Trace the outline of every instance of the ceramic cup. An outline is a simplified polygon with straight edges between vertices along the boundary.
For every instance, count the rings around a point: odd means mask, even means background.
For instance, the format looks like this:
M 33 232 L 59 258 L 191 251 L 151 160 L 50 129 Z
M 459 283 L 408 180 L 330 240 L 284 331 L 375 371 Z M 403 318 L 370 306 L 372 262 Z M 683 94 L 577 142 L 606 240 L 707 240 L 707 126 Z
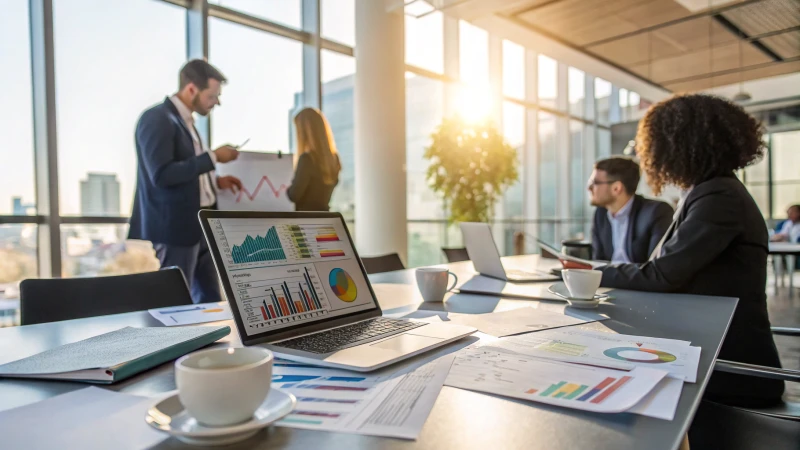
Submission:
M 223 348 L 204 350 L 192 353 L 178 359 L 175 364 L 176 383 L 179 391 L 179 399 L 190 415 L 204 425 L 215 426 L 226 426 L 244 422 L 250 419 L 269 394 L 271 383 L 274 354 L 268 350 L 260 347 L 247 347 L 245 348 Z
M 594 270 L 576 269 L 565 269 L 561 271 L 563 279 L 572 298 L 589 300 L 593 299 L 600 285 L 602 277 L 602 272 Z
M 416 278 L 418 287 L 425 302 L 442 302 L 444 297 L 445 293 L 453 289 L 457 283 L 457 277 L 454 273 L 450 272 L 445 268 L 420 268 L 416 270 Z M 447 286 L 448 279 L 451 274 L 454 279 L 450 287 Z

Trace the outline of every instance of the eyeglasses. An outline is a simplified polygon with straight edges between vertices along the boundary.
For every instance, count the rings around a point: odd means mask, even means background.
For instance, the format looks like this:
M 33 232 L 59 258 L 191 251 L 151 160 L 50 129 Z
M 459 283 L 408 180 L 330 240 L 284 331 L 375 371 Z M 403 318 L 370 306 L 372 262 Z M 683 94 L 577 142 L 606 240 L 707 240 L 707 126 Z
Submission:
M 600 181 L 594 180 L 590 180 L 589 183 L 589 187 L 606 184 L 612 184 L 619 180 Z

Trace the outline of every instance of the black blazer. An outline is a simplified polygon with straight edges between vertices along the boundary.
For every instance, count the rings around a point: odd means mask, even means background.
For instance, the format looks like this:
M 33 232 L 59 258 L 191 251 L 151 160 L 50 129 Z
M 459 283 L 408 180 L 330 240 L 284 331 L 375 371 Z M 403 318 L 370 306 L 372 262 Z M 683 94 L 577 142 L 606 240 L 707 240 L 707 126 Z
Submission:
M 660 255 L 642 265 L 632 264 L 609 265 L 603 268 L 602 285 L 607 287 L 659 292 L 673 292 L 715 296 L 735 297 L 739 299 L 733 318 L 718 358 L 780 368 L 778 353 L 772 337 L 767 311 L 765 290 L 767 274 L 768 234 L 764 220 L 756 204 L 742 183 L 734 175 L 724 177 L 718 177 L 699 184 L 688 194 L 677 218 L 672 224 L 656 250 Z M 779 401 L 784 389 L 784 382 L 724 373 L 714 373 L 706 391 L 707 398 L 728 404 L 757 405 Z
M 190 246 L 197 244 L 203 236 L 197 216 L 200 205 L 200 184 L 199 177 L 213 170 L 214 165 L 208 152 L 196 156 L 191 133 L 169 97 L 162 102 L 144 112 L 137 123 L 135 137 L 138 166 L 137 182 L 128 235 L 129 239 L 141 239 L 169 245 Z
M 662 201 L 647 199 L 639 195 L 635 195 L 630 213 L 625 247 L 627 255 L 633 263 L 642 263 L 646 262 L 672 222 L 674 211 L 670 205 Z M 612 228 L 607 216 L 607 209 L 598 206 L 595 212 L 592 230 L 592 240 L 593 260 L 611 261 L 613 254 Z
M 329 211 L 329 204 L 334 188 L 338 184 L 338 180 L 333 184 L 326 184 L 321 181 L 322 175 L 320 169 L 315 163 L 310 154 L 307 153 L 300 156 L 298 159 L 294 177 L 291 185 L 287 191 L 287 195 L 291 201 L 295 203 L 296 211 Z

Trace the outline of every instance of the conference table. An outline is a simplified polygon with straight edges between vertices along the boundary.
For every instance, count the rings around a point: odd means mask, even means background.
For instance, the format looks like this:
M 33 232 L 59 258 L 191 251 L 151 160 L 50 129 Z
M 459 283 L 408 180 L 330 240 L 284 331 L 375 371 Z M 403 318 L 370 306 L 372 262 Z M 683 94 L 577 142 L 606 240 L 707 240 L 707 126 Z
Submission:
M 769 254 L 773 256 L 773 265 L 775 265 L 775 287 L 778 288 L 779 278 L 782 286 L 783 284 L 783 275 L 784 271 L 788 274 L 789 282 L 790 296 L 793 292 L 794 285 L 793 280 L 793 273 L 795 269 L 795 260 L 800 254 L 800 243 L 784 242 L 769 242 Z M 783 260 L 775 257 L 782 256 L 787 257 Z M 783 264 L 785 262 L 785 268 Z
M 277 427 L 270 427 L 244 442 L 228 447 L 235 449 L 304 449 L 327 448 L 356 449 L 484 449 L 488 448 L 542 450 L 587 448 L 617 450 L 678 449 L 697 409 L 737 302 L 735 298 L 649 293 L 615 290 L 612 300 L 601 303 L 596 312 L 608 315 L 611 319 L 579 326 L 589 329 L 612 331 L 617 333 L 686 340 L 702 348 L 696 383 L 685 383 L 674 420 L 668 421 L 632 414 L 603 414 L 586 412 L 473 392 L 444 386 L 417 441 Z M 162 326 L 146 311 L 10 328 L 0 329 L 0 364 L 65 344 L 128 326 Z M 444 303 L 423 303 L 415 285 L 414 269 L 370 275 L 384 313 L 400 314 L 422 310 L 468 313 L 487 313 L 535 305 L 538 301 L 487 295 L 449 293 Z M 40 401 L 64 393 L 84 388 L 85 384 L 68 382 L 0 379 L 0 411 Z M 102 388 L 135 395 L 154 396 L 175 389 L 173 363 L 167 363 L 122 382 Z M 546 269 L 558 263 L 533 255 L 503 258 L 507 266 Z M 476 276 L 471 261 L 443 265 L 458 276 L 462 284 Z M 171 437 L 155 447 L 161 449 L 190 448 Z M 235 330 L 218 345 L 242 346 Z M 545 288 L 551 283 L 533 283 L 532 288 Z M 540 301 L 546 305 L 564 305 L 558 302 Z

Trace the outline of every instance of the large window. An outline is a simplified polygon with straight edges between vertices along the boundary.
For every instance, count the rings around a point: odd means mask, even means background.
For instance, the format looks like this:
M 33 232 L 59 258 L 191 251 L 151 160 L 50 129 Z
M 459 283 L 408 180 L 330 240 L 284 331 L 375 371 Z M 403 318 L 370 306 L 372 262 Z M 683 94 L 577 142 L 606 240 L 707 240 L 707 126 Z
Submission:
M 134 132 L 138 118 L 144 110 L 162 101 L 177 90 L 178 72 L 185 61 L 186 13 L 180 8 L 166 3 L 149 0 L 110 2 L 103 0 L 54 1 L 54 27 L 60 209 L 63 215 L 104 216 L 126 216 L 130 214 L 136 179 L 136 158 Z
M 800 203 L 800 173 L 798 169 L 800 165 L 800 130 L 788 132 L 775 133 L 770 136 L 772 167 L 772 185 L 773 205 L 772 212 L 773 218 L 785 218 L 787 208 L 791 205 Z
M 502 120 L 504 137 L 509 144 L 517 150 L 519 180 L 514 184 L 508 188 L 503 197 L 503 216 L 497 218 L 512 219 L 524 219 L 524 201 L 523 194 L 524 189 L 523 174 L 525 173 L 523 156 L 524 152 L 525 136 L 526 112 L 524 106 L 507 101 L 503 103 L 503 115 Z
M 570 197 L 570 217 L 574 219 L 584 219 L 586 216 L 585 203 L 586 205 L 586 181 L 585 168 L 586 162 L 585 158 L 583 122 L 575 120 L 571 120 L 569 125 L 570 135 L 570 156 L 569 160 L 570 170 L 570 183 L 569 187 Z M 576 222 L 571 229 L 572 234 L 580 232 L 583 228 L 583 224 Z
M 459 21 L 459 43 L 460 77 L 461 81 L 469 85 L 481 88 L 488 86 L 489 82 L 489 40 L 488 33 L 484 30 L 464 21 Z
M 558 180 L 557 173 L 558 149 L 556 136 L 557 124 L 557 117 L 551 113 L 539 112 L 538 119 L 538 134 L 540 154 L 539 162 L 540 196 L 540 218 L 547 219 L 553 219 L 557 217 Z
M 3 170 L 3 181 L 0 185 L 0 215 L 28 215 L 36 213 L 34 190 L 32 101 L 30 50 L 30 38 L 28 0 L 13 0 L 2 5 L 3 12 L 0 16 L 0 67 L 4 68 L 0 73 L 0 85 L 5 86 L 3 106 L 0 110 L 0 135 L 4 141 L 0 149 L 0 159 L 9 164 L 13 160 L 13 170 Z M 21 227 L 12 227 L 8 231 L 20 231 Z
M 301 0 L 208 0 L 210 4 L 214 4 L 239 11 L 243 13 L 292 27 L 297 29 L 301 28 Z
M 245 150 L 254 151 L 289 152 L 292 131 L 291 120 L 296 104 L 303 104 L 295 99 L 297 95 L 302 95 L 303 86 L 302 65 L 302 43 L 218 19 L 209 18 L 209 60 L 228 78 L 228 83 L 222 88 L 221 103 L 212 113 L 211 128 L 212 148 L 227 143 L 235 145 L 250 139 Z
M 15 298 L 18 294 L 17 283 L 21 280 L 37 276 L 38 272 L 36 251 L 37 245 L 37 226 L 32 224 L 11 224 L 9 225 L 0 225 L 0 298 Z
M 611 96 L 612 88 L 611 83 L 600 78 L 595 78 L 595 100 L 598 124 L 603 125 L 610 125 L 610 116 Z
M 572 67 L 569 67 L 568 72 L 568 87 L 569 109 L 570 114 L 574 116 L 581 117 L 585 117 L 585 73 Z
M 107 224 L 109 225 L 61 225 L 63 263 L 62 277 L 126 274 L 157 270 L 159 266 L 151 243 L 146 241 L 126 241 L 127 225 Z
M 351 46 L 355 46 L 355 0 L 321 0 L 321 33 L 323 37 L 332 40 Z
M 445 205 L 443 200 L 430 189 L 426 176 L 429 163 L 423 156 L 426 148 L 431 142 L 430 136 L 440 124 L 444 114 L 444 82 L 406 73 L 406 129 L 407 217 L 411 220 L 428 220 L 443 221 L 445 217 Z M 439 263 L 441 259 L 441 246 L 445 245 L 445 231 L 442 223 L 430 224 L 420 224 L 408 223 L 409 259 L 408 263 L 411 267 Z
M 443 40 L 443 17 L 441 12 L 437 11 L 419 18 L 414 18 L 410 16 L 405 16 L 405 60 L 407 64 L 438 73 L 444 73 Z
M 321 55 L 322 65 L 322 109 L 331 127 L 342 167 L 339 179 L 339 183 L 333 193 L 331 204 L 331 210 L 342 212 L 347 220 L 352 220 L 354 216 L 354 183 L 355 179 L 354 170 L 354 106 L 353 102 L 355 63 L 355 58 L 323 50 Z
M 503 95 L 519 99 L 525 99 L 525 48 L 509 40 L 503 40 L 502 49 L 503 73 Z
M 538 100 L 541 105 L 554 109 L 557 107 L 558 81 L 558 65 L 555 60 L 544 55 L 540 54 L 538 57 Z

